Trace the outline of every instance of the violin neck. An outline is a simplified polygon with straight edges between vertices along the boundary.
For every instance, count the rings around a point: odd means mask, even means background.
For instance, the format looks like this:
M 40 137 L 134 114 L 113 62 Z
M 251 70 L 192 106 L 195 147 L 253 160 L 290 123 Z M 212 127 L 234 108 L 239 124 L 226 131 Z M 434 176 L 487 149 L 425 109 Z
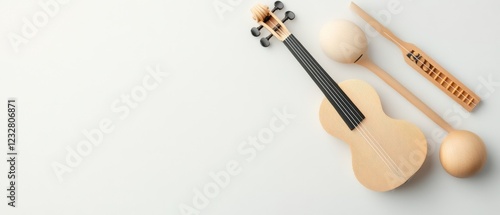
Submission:
M 326 72 L 304 47 L 295 37 L 293 34 L 290 34 L 283 42 L 293 55 L 306 71 L 323 93 L 339 114 L 348 127 L 353 131 L 365 117 L 361 112 L 338 85 Z

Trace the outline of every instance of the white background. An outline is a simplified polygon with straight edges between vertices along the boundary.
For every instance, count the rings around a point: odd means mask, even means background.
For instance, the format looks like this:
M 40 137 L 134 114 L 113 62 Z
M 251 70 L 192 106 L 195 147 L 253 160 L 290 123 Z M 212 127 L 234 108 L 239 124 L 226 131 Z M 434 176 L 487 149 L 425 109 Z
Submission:
M 351 168 L 349 146 L 323 131 L 318 119 L 318 110 L 322 94 L 281 42 L 272 38 L 270 48 L 261 48 L 258 39 L 250 36 L 250 28 L 256 26 L 248 10 L 258 1 L 166 1 L 72 0 L 62 4 L 57 12 L 15 51 L 9 38 L 14 34 L 22 35 L 23 19 L 32 20 L 36 13 L 44 13 L 39 3 L 47 0 L 1 1 L 0 6 L 0 97 L 3 103 L 0 120 L 2 158 L 6 153 L 6 98 L 17 97 L 19 106 L 18 130 L 19 146 L 17 208 L 6 207 L 7 162 L 0 162 L 1 214 L 181 214 L 180 205 L 192 207 L 202 214 L 455 214 L 491 214 L 500 212 L 499 134 L 497 129 L 500 87 L 487 88 L 481 80 L 500 81 L 497 67 L 500 32 L 500 2 L 491 0 L 467 1 L 398 0 L 402 12 L 381 18 L 378 14 L 387 14 L 388 0 L 379 1 L 357 0 L 358 5 L 383 22 L 399 37 L 418 46 L 464 83 L 483 97 L 483 103 L 470 115 L 405 63 L 398 48 L 380 35 L 370 37 L 368 56 L 412 91 L 457 128 L 473 131 L 483 139 L 488 149 L 488 161 L 483 171 L 471 178 L 457 179 L 447 174 L 440 165 L 438 154 L 442 130 L 368 70 L 356 65 L 342 65 L 327 58 L 320 49 L 318 35 L 322 26 L 330 20 L 342 18 L 352 20 L 365 29 L 366 23 L 350 11 L 348 0 L 328 1 L 285 1 L 285 9 L 296 12 L 296 20 L 286 23 L 288 27 L 336 81 L 361 78 L 371 84 L 380 94 L 383 107 L 389 116 L 410 121 L 422 129 L 429 141 L 429 154 L 423 167 L 408 183 L 393 191 L 380 193 L 367 190 L 355 178 Z M 85 157 L 59 180 L 53 168 L 54 164 L 66 165 L 67 148 L 74 149 L 85 139 L 82 131 L 96 129 L 102 119 L 111 119 L 114 129 Z M 285 108 L 295 116 L 283 131 L 274 133 L 273 140 L 250 161 L 238 151 L 238 147 L 267 128 L 275 115 L 273 111 Z M 231 160 L 239 163 L 239 172 L 205 207 L 197 209 L 192 202 L 196 191 L 213 182 L 209 172 L 221 172 Z M 110 109 L 113 104 L 141 87 L 143 78 L 148 76 L 148 66 L 170 74 L 126 115 Z M 227 10 L 219 14 L 213 5 L 219 2 L 228 6 Z

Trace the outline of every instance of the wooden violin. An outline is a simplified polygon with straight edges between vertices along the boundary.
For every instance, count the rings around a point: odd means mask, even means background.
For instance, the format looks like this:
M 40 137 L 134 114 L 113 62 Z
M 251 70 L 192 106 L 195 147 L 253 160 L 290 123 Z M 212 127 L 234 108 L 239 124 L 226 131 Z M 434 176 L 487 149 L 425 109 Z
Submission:
M 276 1 L 274 9 L 270 10 L 269 7 L 259 4 L 251 9 L 254 18 L 261 26 L 252 28 L 251 33 L 255 36 L 260 36 L 260 29 L 264 27 L 273 34 L 261 39 L 261 44 L 266 47 L 270 45 L 269 40 L 273 36 L 282 41 L 324 94 L 326 98 L 322 102 L 320 107 L 319 116 L 323 128 L 330 134 L 349 144 L 352 156 L 352 165 L 354 173 L 359 182 L 369 189 L 377 191 L 386 191 L 394 189 L 403 184 L 418 171 L 424 162 L 427 154 L 427 144 L 425 136 L 416 126 L 405 121 L 392 119 L 384 114 L 378 95 L 374 89 L 365 82 L 358 80 L 350 80 L 337 84 L 326 72 L 297 39 L 294 35 L 289 32 L 284 22 L 295 18 L 295 13 L 287 11 L 283 20 L 277 18 L 273 11 L 283 9 L 283 3 Z

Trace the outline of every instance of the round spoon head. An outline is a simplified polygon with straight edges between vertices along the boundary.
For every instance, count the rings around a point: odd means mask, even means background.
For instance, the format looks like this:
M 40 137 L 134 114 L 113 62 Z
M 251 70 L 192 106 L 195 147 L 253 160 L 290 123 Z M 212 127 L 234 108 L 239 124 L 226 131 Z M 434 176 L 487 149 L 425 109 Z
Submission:
M 459 130 L 461 131 L 451 131 L 443 141 L 440 148 L 440 160 L 443 167 L 448 173 L 456 177 L 462 178 L 471 176 L 481 170 L 486 162 L 486 148 L 482 140 L 473 132 Z
M 322 29 L 320 33 L 320 43 L 323 50 L 327 56 L 334 60 L 338 62 L 345 63 L 354 63 L 366 52 L 367 48 L 367 41 L 366 37 L 364 33 L 357 25 L 352 22 L 345 20 L 337 20 L 329 23 L 325 25 Z

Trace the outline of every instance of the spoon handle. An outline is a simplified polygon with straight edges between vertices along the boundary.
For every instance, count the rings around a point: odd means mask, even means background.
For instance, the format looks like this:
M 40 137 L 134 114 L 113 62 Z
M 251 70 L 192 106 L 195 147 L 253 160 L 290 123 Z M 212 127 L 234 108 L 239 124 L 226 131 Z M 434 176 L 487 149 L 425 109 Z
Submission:
M 433 121 L 442 128 L 448 132 L 450 132 L 454 130 L 450 124 L 448 123 L 434 111 L 405 87 L 396 80 L 386 72 L 375 64 L 370 60 L 366 57 L 363 57 L 356 63 L 365 67 L 371 71 L 384 81 L 401 95 L 426 115 Z

